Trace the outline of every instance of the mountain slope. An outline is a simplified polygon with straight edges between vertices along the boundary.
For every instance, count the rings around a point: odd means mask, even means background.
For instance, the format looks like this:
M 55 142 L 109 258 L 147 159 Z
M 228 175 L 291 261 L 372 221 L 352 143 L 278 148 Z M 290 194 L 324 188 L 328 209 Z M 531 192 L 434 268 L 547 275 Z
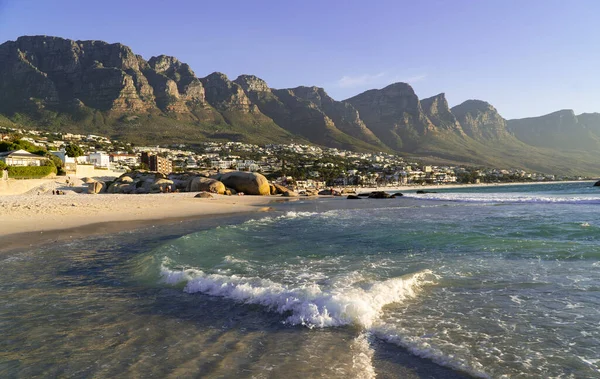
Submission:
M 252 75 L 241 75 L 234 82 L 218 71 L 200 79 L 188 65 L 171 56 L 160 55 L 146 60 L 123 44 L 98 41 L 75 41 L 56 37 L 30 36 L 0 44 L 0 124 L 26 126 L 55 131 L 102 134 L 144 144 L 193 143 L 207 140 L 240 141 L 260 144 L 271 143 L 312 143 L 324 146 L 368 152 L 377 151 L 394 152 L 434 160 L 489 166 L 523 168 L 542 172 L 600 174 L 600 113 L 576 115 L 571 111 L 561 111 L 545 116 L 506 121 L 491 104 L 479 100 L 469 100 L 450 109 L 443 93 L 420 101 L 410 84 L 394 83 L 382 89 L 369 90 L 343 101 L 333 100 L 323 88 L 303 86 L 285 89 L 272 89 L 262 80 Z
M 258 107 L 260 111 L 272 118 L 277 125 L 290 132 L 314 143 L 325 146 L 362 151 L 370 151 L 386 149 L 380 142 L 372 139 L 372 133 L 365 128 L 364 133 L 369 139 L 365 141 L 346 133 L 338 128 L 336 123 L 324 110 L 320 101 L 318 103 L 309 99 L 303 91 L 299 90 L 305 97 L 296 96 L 297 89 L 270 89 L 264 80 L 251 75 L 242 75 L 234 81 L 245 90 L 249 97 Z M 355 130 L 360 133 L 361 124 L 353 125 L 334 108 L 333 116 L 346 128 Z M 327 104 L 332 108 L 336 106 L 332 98 L 332 104 Z
M 533 146 L 544 147 L 553 149 L 577 151 L 597 151 L 600 147 L 600 115 L 596 114 L 585 114 L 578 116 L 571 110 L 562 110 L 544 116 L 513 120 L 508 120 L 508 126 L 512 133 L 522 141 Z
M 417 148 L 422 137 L 436 128 L 425 115 L 423 111 L 419 100 L 411 86 L 405 83 L 394 83 L 380 90 L 370 90 L 345 100 L 357 110 L 365 124 L 377 137 L 393 150 L 405 152 L 414 152 Z

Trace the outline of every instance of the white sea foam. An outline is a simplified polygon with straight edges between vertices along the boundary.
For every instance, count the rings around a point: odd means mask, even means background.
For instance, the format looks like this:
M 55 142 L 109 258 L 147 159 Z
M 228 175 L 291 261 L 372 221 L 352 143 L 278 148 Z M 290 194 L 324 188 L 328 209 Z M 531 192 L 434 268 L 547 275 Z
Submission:
M 436 345 L 429 342 L 429 338 L 407 337 L 398 332 L 393 325 L 382 323 L 370 327 L 370 332 L 378 338 L 387 342 L 392 343 L 405 348 L 413 354 L 422 358 L 428 359 L 440 365 L 468 373 L 473 376 L 479 378 L 491 378 L 484 370 L 484 367 L 476 362 L 469 362 L 453 354 L 449 355 L 441 351 Z
M 370 334 L 363 332 L 352 341 L 351 348 L 353 356 L 353 362 L 354 376 L 361 379 L 372 379 L 376 378 L 376 373 L 374 369 L 373 362 L 374 351 L 369 341 Z
M 354 324 L 368 329 L 379 317 L 384 306 L 388 304 L 401 302 L 407 298 L 415 296 L 418 291 L 432 276 L 428 270 L 405 276 L 359 286 L 349 281 L 343 285 L 339 282 L 329 288 L 323 288 L 317 284 L 311 283 L 294 286 L 277 283 L 270 280 L 254 277 L 250 278 L 234 275 L 208 274 L 198 269 L 174 270 L 170 269 L 163 264 L 160 271 L 164 281 L 169 284 L 186 283 L 184 291 L 190 293 L 198 292 L 210 295 L 223 297 L 248 304 L 259 304 L 279 313 L 289 315 L 285 322 L 295 325 L 305 325 L 309 327 L 324 327 Z
M 556 195 L 527 194 L 521 193 L 429 193 L 425 194 L 405 193 L 404 196 L 412 198 L 429 200 L 444 201 L 472 202 L 487 203 L 553 203 L 576 204 L 600 204 L 600 196 L 578 196 Z
M 281 220 L 288 219 L 292 219 L 305 218 L 312 217 L 318 215 L 322 215 L 326 213 L 308 212 L 303 212 L 289 211 L 284 214 L 279 216 L 269 216 L 258 219 L 252 219 L 242 223 L 248 225 L 257 224 L 261 225 L 273 223 Z

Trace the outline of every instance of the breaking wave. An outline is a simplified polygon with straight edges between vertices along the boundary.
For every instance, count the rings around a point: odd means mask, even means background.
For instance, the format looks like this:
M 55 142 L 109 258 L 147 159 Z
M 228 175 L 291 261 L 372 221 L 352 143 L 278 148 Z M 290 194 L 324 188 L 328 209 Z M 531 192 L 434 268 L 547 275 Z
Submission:
M 354 282 L 350 285 L 326 288 L 314 283 L 295 286 L 282 284 L 266 279 L 233 275 L 209 274 L 197 269 L 173 270 L 162 264 L 161 275 L 164 282 L 172 285 L 185 283 L 184 291 L 188 293 L 199 293 L 226 298 L 246 304 L 256 304 L 264 306 L 271 310 L 287 316 L 285 322 L 294 325 L 304 325 L 311 328 L 350 325 L 357 325 L 368 329 L 379 318 L 383 307 L 389 304 L 401 302 L 407 298 L 414 297 L 422 286 L 433 281 L 435 276 L 427 270 L 379 282 L 365 283 Z

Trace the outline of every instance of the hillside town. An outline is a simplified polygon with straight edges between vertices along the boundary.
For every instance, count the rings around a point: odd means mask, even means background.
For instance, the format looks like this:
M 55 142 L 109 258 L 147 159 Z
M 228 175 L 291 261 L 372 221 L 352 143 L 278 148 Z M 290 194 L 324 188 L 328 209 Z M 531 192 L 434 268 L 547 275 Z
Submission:
M 0 161 L 7 166 L 42 166 L 51 155 L 57 158 L 58 173 L 64 175 L 117 177 L 128 171 L 143 169 L 167 174 L 211 170 L 227 170 L 231 169 L 261 173 L 270 179 L 292 187 L 298 190 L 323 188 L 328 186 L 345 187 L 390 187 L 403 185 L 514 182 L 566 180 L 581 180 L 583 177 L 563 177 L 545 173 L 527 172 L 519 169 L 437 165 L 425 165 L 396 155 L 384 153 L 364 153 L 300 144 L 274 144 L 261 146 L 238 142 L 211 142 L 190 146 L 182 144 L 165 146 L 135 146 L 130 143 L 92 134 L 86 135 L 11 128 L 1 128 L 0 133 L 0 142 L 7 146 L 10 141 L 18 141 L 27 144 L 33 152 L 24 150 L 0 151 Z

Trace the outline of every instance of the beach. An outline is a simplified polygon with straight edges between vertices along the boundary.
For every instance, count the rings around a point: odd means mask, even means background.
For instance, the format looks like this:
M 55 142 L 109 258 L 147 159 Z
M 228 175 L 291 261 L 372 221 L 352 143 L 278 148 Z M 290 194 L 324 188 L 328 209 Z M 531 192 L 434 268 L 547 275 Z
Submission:
M 85 193 L 77 193 L 65 184 L 65 177 L 51 180 L 11 181 L 11 186 L 0 187 L 0 215 L 8 220 L 0 230 L 0 238 L 19 233 L 45 232 L 76 228 L 96 224 L 103 224 L 106 232 L 109 224 L 114 224 L 110 231 L 131 229 L 151 221 L 164 222 L 209 216 L 261 211 L 266 211 L 269 203 L 275 200 L 287 201 L 291 199 L 278 196 L 235 196 L 213 195 L 212 199 L 193 198 L 197 193 L 171 193 L 128 195 L 120 194 L 104 194 L 92 195 Z M 442 185 L 379 187 L 365 187 L 351 188 L 358 193 L 381 191 L 392 192 L 421 190 L 430 191 L 465 188 L 494 187 L 500 184 L 452 184 Z M 64 189 L 67 195 L 51 195 L 54 189 Z M 523 183 L 509 183 L 505 185 L 523 185 Z M 92 228 L 87 228 L 89 234 L 94 232 Z M 531 185 L 547 184 L 542 182 Z M 307 199 L 302 197 L 291 200 Z
M 231 196 L 200 199 L 184 193 L 147 195 L 14 195 L 1 197 L 2 210 L 22 223 L 45 220 L 34 227 L 13 228 L 0 239 L 3 253 L 0 258 L 0 334 L 0 377 L 248 377 L 409 378 L 594 377 L 600 370 L 596 356 L 600 343 L 597 288 L 600 226 L 595 215 L 600 196 L 590 183 L 565 183 L 528 186 L 498 186 L 438 189 L 437 193 L 417 195 L 414 189 L 395 199 L 347 200 L 343 197 L 296 198 L 291 202 L 278 197 Z M 44 229 L 51 214 L 62 229 Z

